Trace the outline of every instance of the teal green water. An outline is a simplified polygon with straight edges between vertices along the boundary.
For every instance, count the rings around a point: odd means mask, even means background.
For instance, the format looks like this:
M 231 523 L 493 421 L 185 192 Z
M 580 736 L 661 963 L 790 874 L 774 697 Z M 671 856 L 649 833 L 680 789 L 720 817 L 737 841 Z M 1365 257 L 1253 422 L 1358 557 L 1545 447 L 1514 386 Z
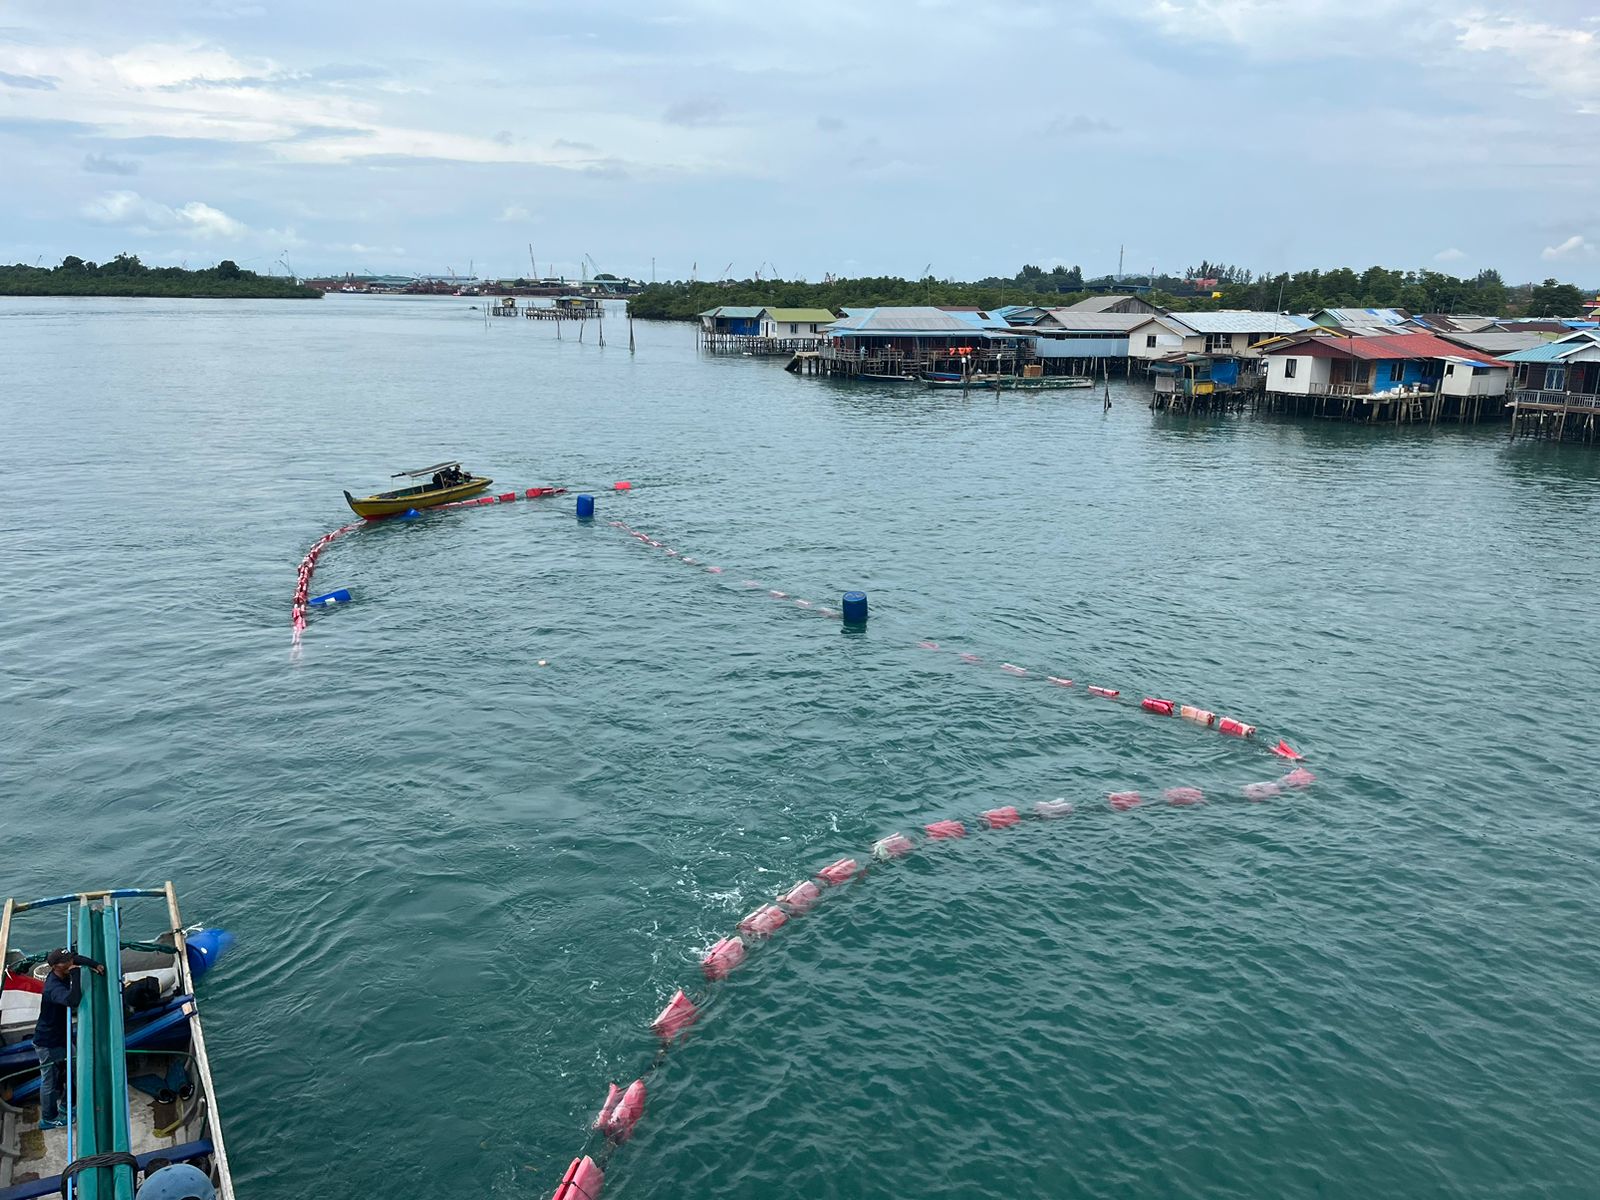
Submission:
M 0 300 L 0 397 L 8 501 L 0 515 L 0 779 L 9 895 L 175 878 L 189 917 L 232 928 L 240 945 L 202 990 L 240 1195 L 547 1196 L 605 1093 L 649 1063 L 648 1020 L 741 914 L 823 863 L 928 820 L 1065 795 L 1078 815 L 930 848 L 837 894 L 750 959 L 656 1076 L 644 1122 L 612 1163 L 607 1197 L 1592 1196 L 1600 1157 L 1600 844 L 1591 704 L 1600 665 L 1595 589 L 1600 457 L 1584 448 L 1508 444 L 1502 430 L 1364 431 L 1337 425 L 1155 417 L 1123 386 L 1110 413 L 1084 394 L 975 395 L 853 388 L 787 377 L 773 361 L 697 358 L 688 328 L 607 325 L 608 347 L 529 321 L 484 323 L 461 302 L 335 298 L 319 304 Z M 580 527 L 566 498 L 381 525 L 333 544 L 315 581 L 357 591 L 354 607 L 315 616 L 295 662 L 287 622 L 297 560 L 346 516 L 338 490 L 375 488 L 388 471 L 456 454 L 508 485 L 636 483 Z M 1282 769 L 1263 749 L 996 671 L 998 660 L 1235 713 L 1308 751 L 1316 787 L 1256 806 L 1227 793 Z M 743 578 L 823 603 L 863 586 L 875 613 L 861 633 L 739 588 Z M 1206 807 L 1108 812 L 1108 789 L 1202 786 Z M 714 578 L 634 543 L 605 522 L 618 517 L 727 572 Z M 988 662 L 914 649 L 925 637 Z

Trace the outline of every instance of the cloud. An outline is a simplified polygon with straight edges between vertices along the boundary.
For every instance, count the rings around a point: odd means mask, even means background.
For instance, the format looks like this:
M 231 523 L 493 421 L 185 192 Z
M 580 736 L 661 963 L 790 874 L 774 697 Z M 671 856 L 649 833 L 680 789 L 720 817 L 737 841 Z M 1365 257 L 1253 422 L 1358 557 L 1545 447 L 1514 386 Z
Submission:
M 834 116 L 823 115 L 816 118 L 816 126 L 819 131 L 827 133 L 835 133 L 843 131 L 846 125 L 844 120 Z
M 1440 251 L 1433 256 L 1435 261 L 1441 263 L 1458 263 L 1467 259 L 1468 255 L 1458 248 L 1452 247 Z
M 1140 11 L 1140 18 L 1154 24 L 1159 32 L 1175 41 L 1232 45 L 1253 56 L 1267 58 L 1319 58 L 1332 54 L 1371 54 L 1376 36 L 1382 38 L 1381 44 L 1392 48 L 1409 28 L 1430 20 L 1429 5 L 1415 0 L 1368 0 L 1357 6 L 1345 0 L 1254 0 L 1161 0 Z M 1102 7 L 1120 16 L 1125 12 L 1124 0 L 1101 0 Z
M 499 145 L 508 147 L 514 144 L 516 139 L 514 134 L 508 130 L 501 130 L 493 134 L 491 140 Z
M 682 100 L 668 107 L 663 116 L 663 120 L 670 124 L 693 128 L 716 124 L 724 118 L 727 112 L 727 104 L 719 99 L 708 97 L 698 97 Z
M 29 90 L 56 90 L 59 81 L 56 77 L 15 74 L 0 71 L 0 84 L 18 89 Z
M 512 204 L 504 207 L 500 214 L 494 219 L 498 222 L 505 223 L 525 222 L 531 219 L 531 214 L 526 208 L 520 205 Z
M 1454 19 L 1458 45 L 1462 50 L 1491 54 L 1522 69 L 1531 84 L 1542 92 L 1557 94 L 1575 103 L 1579 112 L 1591 113 L 1600 111 L 1600 37 L 1593 28 L 1583 29 L 1474 10 Z
M 1579 234 L 1574 234 L 1558 245 L 1544 247 L 1540 257 L 1546 261 L 1559 261 L 1592 256 L 1595 251 L 1595 245 Z
M 83 216 L 98 223 L 125 227 L 144 235 L 175 232 L 206 238 L 237 238 L 249 232 L 247 227 L 222 211 L 200 201 L 191 201 L 175 208 L 146 198 L 134 191 L 118 190 L 104 193 L 84 205 L 81 210 Z
M 1078 137 L 1117 133 L 1121 131 L 1121 127 L 1105 118 L 1089 116 L 1084 114 L 1075 114 L 1070 116 L 1057 116 L 1048 122 L 1044 131 L 1047 136 L 1056 137 Z
M 572 151 L 590 153 L 598 152 L 598 147 L 592 143 L 564 138 L 556 138 L 551 145 L 553 150 L 562 151 Z
M 83 171 L 93 173 L 126 176 L 137 174 L 141 166 L 136 160 L 115 158 L 109 155 L 90 153 L 85 155 L 82 164 Z

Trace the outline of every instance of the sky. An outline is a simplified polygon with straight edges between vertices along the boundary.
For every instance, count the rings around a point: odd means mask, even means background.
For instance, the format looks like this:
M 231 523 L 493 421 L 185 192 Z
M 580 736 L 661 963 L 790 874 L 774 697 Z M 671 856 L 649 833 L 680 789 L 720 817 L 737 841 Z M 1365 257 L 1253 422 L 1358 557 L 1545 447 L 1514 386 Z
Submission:
M 605 271 L 649 280 L 874 275 L 968 279 L 1042 266 L 1175 271 L 1211 259 L 1263 272 L 1376 264 L 1466 274 L 1494 266 L 1510 280 L 1600 281 L 1600 17 L 1590 0 L 918 0 L 750 4 L 749 0 L 466 0 L 450 5 L 399 0 L 117 0 L 0 0 L 0 261 L 53 264 L 69 253 L 100 261 L 126 250 L 153 264 L 204 266 L 228 257 L 255 271 L 516 275 Z

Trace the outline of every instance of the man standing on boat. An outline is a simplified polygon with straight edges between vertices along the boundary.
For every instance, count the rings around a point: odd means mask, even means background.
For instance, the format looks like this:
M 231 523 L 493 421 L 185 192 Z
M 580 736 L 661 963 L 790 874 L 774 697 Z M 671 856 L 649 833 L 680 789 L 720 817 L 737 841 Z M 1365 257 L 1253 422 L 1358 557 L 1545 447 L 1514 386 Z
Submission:
M 41 1077 L 39 1129 L 47 1130 L 65 1127 L 69 1118 L 62 1105 L 65 1077 L 69 1011 L 77 1007 L 81 999 L 81 979 L 77 968 L 87 967 L 103 977 L 106 968 L 97 961 L 66 949 L 55 949 L 46 956 L 50 971 L 45 978 L 39 1016 L 34 1033 L 34 1043 L 40 1062 Z

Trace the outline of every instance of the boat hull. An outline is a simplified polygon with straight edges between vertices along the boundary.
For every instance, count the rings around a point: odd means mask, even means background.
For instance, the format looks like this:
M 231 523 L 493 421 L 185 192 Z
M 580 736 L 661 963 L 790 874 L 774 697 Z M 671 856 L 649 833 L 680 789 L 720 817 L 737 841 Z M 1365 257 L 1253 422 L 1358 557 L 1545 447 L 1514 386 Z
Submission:
M 357 498 L 347 491 L 343 493 L 353 513 L 365 519 L 375 519 L 400 514 L 412 509 L 424 509 L 475 496 L 493 485 L 493 479 L 474 477 L 460 484 L 439 488 L 428 486 L 409 488 Z

